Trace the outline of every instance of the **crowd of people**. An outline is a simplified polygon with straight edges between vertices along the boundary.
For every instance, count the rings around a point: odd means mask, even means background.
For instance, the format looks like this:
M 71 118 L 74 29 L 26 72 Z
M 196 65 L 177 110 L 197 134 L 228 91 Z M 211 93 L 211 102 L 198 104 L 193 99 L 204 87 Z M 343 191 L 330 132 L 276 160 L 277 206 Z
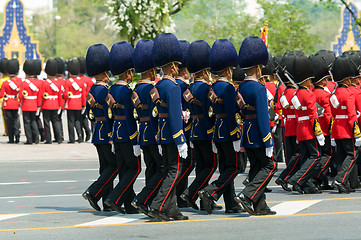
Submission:
M 301 51 L 288 51 L 282 56 L 272 57 L 262 39 L 258 37 L 245 37 L 238 52 L 228 39 L 217 39 L 211 47 L 203 40 L 191 42 L 179 40 L 172 33 L 160 33 L 154 41 L 147 39 L 139 40 L 134 49 L 127 41 L 115 43 L 110 50 L 102 44 L 96 44 L 89 47 L 86 58 L 72 59 L 67 63 L 68 79 L 62 81 L 63 65 L 56 59 L 47 61 L 45 69 L 48 77 L 44 80 L 35 79 L 41 69 L 39 62 L 35 60 L 26 60 L 23 68 L 27 76 L 24 81 L 16 77 L 19 68 L 17 60 L 1 61 L 1 70 L 5 77 L 0 93 L 4 100 L 3 105 L 10 142 L 19 142 L 18 121 L 18 106 L 22 108 L 27 143 L 38 142 L 37 117 L 41 111 L 44 117 L 45 143 L 51 143 L 49 120 L 53 124 L 56 141 L 61 142 L 62 138 L 59 122 L 63 108 L 67 110 L 70 143 L 75 142 L 74 125 L 80 142 L 84 140 L 81 126 L 87 126 L 86 116 L 92 123 L 92 143 L 96 148 L 99 159 L 99 177 L 81 194 L 96 211 L 102 210 L 98 203 L 101 199 L 104 211 L 117 211 L 124 214 L 143 213 L 150 217 L 164 221 L 187 220 L 179 208 L 188 207 L 210 213 L 223 208 L 216 202 L 223 196 L 226 213 L 239 213 L 246 212 L 252 215 L 276 215 L 267 205 L 265 192 L 272 191 L 266 187 L 277 171 L 277 162 L 286 162 L 286 167 L 274 182 L 288 192 L 294 191 L 303 194 L 318 194 L 325 190 L 333 190 L 347 194 L 360 187 L 358 160 L 358 148 L 361 144 L 361 135 L 359 124 L 361 117 L 361 94 L 360 83 L 361 51 L 348 51 L 337 57 L 332 51 L 321 50 L 310 56 Z M 244 170 L 247 159 L 251 165 L 241 193 L 235 194 L 234 178 Z M 141 170 L 141 155 L 146 166 L 144 187 L 137 195 L 134 191 L 133 186 Z M 141 76 L 139 81 L 131 87 L 135 72 Z M 196 177 L 192 182 L 188 182 L 188 177 L 194 168 Z M 109 84 L 109 75 L 119 76 L 113 84 Z M 213 182 L 209 181 L 218 168 L 219 175 Z M 119 180 L 117 186 L 112 185 L 117 176 Z M 86 131 L 86 140 L 90 139 L 90 133 Z
M 9 59 L 3 58 L 0 62 L 0 69 L 2 76 L 0 86 L 0 95 L 3 120 L 5 128 L 5 134 L 9 139 L 8 143 L 20 143 L 20 115 L 22 115 L 23 121 L 23 125 L 26 138 L 25 144 L 37 144 L 41 141 L 48 145 L 53 142 L 62 143 L 64 139 L 62 116 L 66 109 L 69 143 L 88 141 L 91 136 L 91 132 L 88 120 L 85 113 L 85 102 L 88 92 L 93 84 L 93 80 L 85 75 L 85 58 L 82 57 L 77 59 L 70 59 L 66 64 L 61 58 L 49 59 L 46 63 L 44 71 L 46 76 L 42 78 L 42 66 L 39 59 L 28 59 L 23 63 L 24 78 L 19 78 L 19 71 L 20 69 L 18 59 Z M 74 128 L 76 129 L 77 139 L 75 139 L 75 133 Z M 41 120 L 41 114 L 43 117 L 43 123 Z

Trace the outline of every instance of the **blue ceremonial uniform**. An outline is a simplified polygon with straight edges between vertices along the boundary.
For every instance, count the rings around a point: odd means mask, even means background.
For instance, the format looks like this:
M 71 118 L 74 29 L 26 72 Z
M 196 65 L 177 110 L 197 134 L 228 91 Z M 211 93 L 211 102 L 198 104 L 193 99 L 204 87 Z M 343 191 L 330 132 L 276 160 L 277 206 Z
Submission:
M 185 81 L 183 78 L 179 77 L 175 79 L 177 84 L 180 86 L 181 90 L 181 95 L 183 96 L 183 93 L 187 90 L 189 86 Z M 190 138 L 191 121 L 190 120 L 186 123 L 187 122 L 183 121 L 183 127 L 185 136 L 188 141 Z M 182 103 L 181 101 L 182 106 L 182 110 L 185 111 L 190 110 L 190 105 L 189 107 L 188 101 L 187 103 L 183 97 L 182 96 Z
M 155 106 L 153 102 L 149 93 L 154 87 L 153 83 L 148 80 L 142 80 L 135 86 L 135 92 L 138 94 L 142 107 L 137 109 L 137 113 L 140 120 L 139 133 L 138 143 L 142 146 L 146 145 L 150 145 L 157 144 L 156 138 L 157 132 L 157 128 L 158 128 L 157 124 L 158 119 L 152 116 L 152 111 Z
M 257 81 L 252 79 L 248 77 L 245 81 L 240 84 L 238 90 L 247 104 L 255 108 L 242 110 L 242 111 L 246 117 L 245 118 L 243 126 L 243 146 L 247 148 L 267 148 L 273 146 L 273 142 L 271 134 L 270 123 L 268 112 L 266 88 Z
M 191 109 L 192 118 L 190 136 L 190 141 L 205 140 L 212 140 L 212 137 L 214 129 L 214 118 L 209 118 L 208 113 L 209 108 L 211 105 L 211 103 L 207 96 L 210 89 L 210 85 L 204 80 L 199 79 L 192 83 L 189 88 L 194 98 L 200 102 L 201 104 L 195 101 L 191 104 L 189 104 Z M 198 116 L 195 118 L 192 116 Z
M 90 90 L 90 94 L 94 97 L 97 104 L 98 105 L 94 107 L 90 107 L 88 100 L 86 106 L 88 118 L 91 119 L 89 115 L 90 109 L 95 117 L 95 122 L 93 130 L 92 139 L 92 144 L 108 144 L 110 140 L 111 132 L 113 121 L 108 118 L 108 109 L 109 107 L 105 100 L 109 92 L 107 87 L 101 84 L 95 83 Z M 103 120 L 99 121 L 96 120 L 103 117 Z M 103 107 L 96 107 L 100 105 Z
M 111 86 L 109 93 L 113 96 L 116 103 L 112 109 L 114 116 L 114 122 L 111 141 L 116 142 L 131 142 L 132 145 L 137 145 L 138 141 L 137 137 L 138 135 L 137 127 L 136 122 L 133 116 L 134 106 L 131 100 L 131 98 L 133 91 L 129 87 L 127 83 L 123 81 L 119 81 Z
M 158 140 L 158 144 L 163 144 L 174 143 L 178 145 L 185 143 L 186 139 L 183 130 L 182 110 L 180 101 L 181 97 L 181 90 L 175 79 L 169 76 L 165 76 L 157 83 L 156 87 L 159 93 L 161 99 L 166 103 L 166 107 L 162 104 L 158 103 L 157 107 L 159 114 L 158 125 L 158 129 L 159 129 L 157 138 Z
M 235 119 L 235 114 L 239 109 L 235 99 L 237 94 L 236 90 L 232 83 L 225 79 L 220 78 L 212 86 L 213 90 L 217 96 L 217 99 L 221 99 L 221 102 L 219 101 L 212 105 L 216 116 L 215 128 L 213 134 L 213 142 L 226 142 L 239 140 L 241 137 L 240 132 L 240 128 Z

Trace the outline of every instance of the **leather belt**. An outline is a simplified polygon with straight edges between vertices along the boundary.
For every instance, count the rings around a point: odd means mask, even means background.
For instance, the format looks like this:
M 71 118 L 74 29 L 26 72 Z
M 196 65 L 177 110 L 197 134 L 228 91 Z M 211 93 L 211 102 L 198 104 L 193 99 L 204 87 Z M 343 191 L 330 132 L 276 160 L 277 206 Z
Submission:
M 223 114 L 218 114 L 216 115 L 216 119 L 225 118 L 227 117 L 227 114 L 225 113 Z
M 143 122 L 150 121 L 150 117 L 148 116 L 146 117 L 141 117 L 139 118 L 140 122 Z
M 204 118 L 204 114 L 199 114 L 197 115 L 191 115 L 191 118 L 194 119 L 199 119 Z
M 102 121 L 106 121 L 106 118 L 104 117 L 95 117 L 95 121 L 98 122 Z
M 257 115 L 256 114 L 250 114 L 252 115 L 247 115 L 246 114 L 245 119 L 256 119 L 257 117 Z
M 348 119 L 348 115 L 337 115 L 336 114 L 335 119 Z
M 162 118 L 168 118 L 168 113 L 159 113 L 159 117 Z
M 148 105 L 144 104 L 141 105 L 143 106 L 139 107 L 143 110 L 147 110 L 148 109 Z
M 124 109 L 124 105 L 118 103 L 114 103 L 116 104 L 113 104 L 112 108 L 115 108 Z
M 114 119 L 119 120 L 126 120 L 126 116 L 114 116 Z
M 298 117 L 298 121 L 300 121 L 309 120 L 309 116 L 301 116 L 303 117 Z

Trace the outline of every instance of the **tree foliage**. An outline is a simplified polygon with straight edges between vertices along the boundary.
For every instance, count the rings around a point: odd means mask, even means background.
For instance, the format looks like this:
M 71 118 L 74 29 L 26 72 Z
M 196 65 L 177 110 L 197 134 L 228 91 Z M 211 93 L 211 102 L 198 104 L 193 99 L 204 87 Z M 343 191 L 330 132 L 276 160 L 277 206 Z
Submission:
M 109 0 L 107 5 L 108 7 L 108 14 L 112 20 L 116 27 L 116 30 L 122 38 L 126 38 L 133 46 L 138 39 L 154 39 L 159 33 L 173 31 L 174 25 L 171 15 L 179 12 L 187 0 L 178 1 L 170 0 Z

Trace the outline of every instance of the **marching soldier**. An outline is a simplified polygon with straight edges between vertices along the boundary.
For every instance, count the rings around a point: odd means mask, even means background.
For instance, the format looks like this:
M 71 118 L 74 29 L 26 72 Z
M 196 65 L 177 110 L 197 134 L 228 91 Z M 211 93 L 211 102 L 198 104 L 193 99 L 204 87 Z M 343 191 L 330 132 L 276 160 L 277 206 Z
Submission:
M 207 42 L 203 40 L 199 40 L 192 43 L 189 47 L 186 60 L 188 69 L 191 74 L 194 74 L 194 82 L 191 83 L 188 90 L 183 93 L 183 97 L 190 107 L 191 115 L 190 141 L 193 146 L 193 157 L 196 162 L 196 177 L 186 190 L 181 194 L 181 198 L 188 203 L 188 205 L 197 210 L 199 210 L 199 208 L 195 202 L 198 197 L 198 191 L 207 186 L 210 179 L 217 168 L 217 161 L 215 153 L 212 152 L 212 138 L 214 127 L 214 116 L 209 116 L 208 112 L 211 107 L 211 102 L 208 98 L 208 93 L 211 87 L 209 83 L 210 79 L 209 62 L 210 47 Z
M 243 97 L 245 104 L 246 104 L 242 111 L 245 116 L 245 121 L 243 125 L 243 143 L 252 166 L 252 174 L 250 168 L 249 182 L 240 194 L 235 198 L 244 208 L 250 215 L 272 215 L 277 214 L 269 208 L 266 203 L 266 197 L 264 192 L 269 182 L 274 174 L 277 170 L 277 164 L 273 158 L 273 143 L 271 135 L 270 123 L 268 113 L 266 88 L 257 81 L 261 76 L 261 66 L 267 65 L 269 56 L 267 49 L 262 39 L 258 37 L 247 37 L 243 42 L 240 49 L 238 58 L 240 67 L 244 68 L 247 76 L 243 82 L 239 86 L 238 91 Z
M 6 64 L 8 60 L 9 59 L 3 58 L 0 61 L 0 71 L 1 75 L 0 84 L 0 90 L 2 85 L 2 84 L 9 79 L 8 73 L 6 71 Z M 4 132 L 3 136 L 7 136 L 7 127 L 5 115 L 5 112 L 3 108 L 3 98 L 0 98 L 0 103 L 2 114 L 2 116 L 4 127 L 5 132 Z
M 8 143 L 18 143 L 20 140 L 20 123 L 18 111 L 19 107 L 19 93 L 21 85 L 21 79 L 17 77 L 19 70 L 19 63 L 17 59 L 12 59 L 6 62 L 6 71 L 9 75 L 9 79 L 3 83 L 0 92 L 0 98 L 3 98 L 3 105 L 2 107 L 4 111 L 7 127 L 8 132 L 7 133 L 9 139 Z
M 41 95 L 42 97 L 42 102 L 41 107 L 43 115 L 44 126 L 45 132 L 45 144 L 52 144 L 51 132 L 50 127 L 50 121 L 52 125 L 55 138 L 59 144 L 63 141 L 61 135 L 59 122 L 57 119 L 58 114 L 61 110 L 62 98 L 62 92 L 60 88 L 56 84 L 55 80 L 54 80 L 57 73 L 57 62 L 53 59 L 49 59 L 46 63 L 45 71 L 47 75 L 47 79 L 44 82 Z
M 127 42 L 123 41 L 114 44 L 111 49 L 109 57 L 109 64 L 111 72 L 114 76 L 119 75 L 119 80 L 114 83 L 111 87 L 108 96 L 106 100 L 109 106 L 113 110 L 108 113 L 115 116 L 109 116 L 109 118 L 114 117 L 114 121 L 111 140 L 113 142 L 118 168 L 119 182 L 113 190 L 108 196 L 105 203 L 117 211 L 123 213 L 133 214 L 139 212 L 130 204 L 136 195 L 133 188 L 134 183 L 141 170 L 140 147 L 137 140 L 138 136 L 137 125 L 133 115 L 134 111 L 134 106 L 131 97 L 133 92 L 128 84 L 132 82 L 134 69 L 133 60 L 133 47 Z M 125 211 L 120 207 L 124 204 Z
M 163 180 L 164 168 L 162 157 L 159 153 L 156 138 L 158 128 L 157 121 L 158 121 L 156 113 L 157 113 L 156 107 L 152 100 L 150 92 L 154 87 L 154 83 L 156 76 L 156 69 L 153 64 L 152 51 L 154 43 L 152 40 L 147 39 L 145 40 L 140 40 L 135 47 L 133 56 L 135 72 L 141 73 L 141 79 L 135 87 L 135 92 L 132 97 L 135 109 L 140 123 L 139 126 L 139 133 L 138 142 L 143 152 L 144 160 L 146 166 L 145 175 L 145 186 L 135 198 L 131 205 L 143 213 L 149 216 L 149 206 L 158 192 L 158 190 Z
M 61 110 L 62 111 L 58 112 L 58 120 L 60 124 L 61 135 L 62 137 L 62 141 L 64 141 L 64 137 L 62 120 L 62 116 L 64 108 L 65 98 L 64 94 L 65 90 L 65 80 L 63 77 L 64 72 L 65 70 L 65 66 L 64 62 L 62 58 L 57 57 L 57 58 L 54 59 L 57 61 L 57 74 L 55 80 L 56 83 L 59 89 L 61 89 L 62 93 L 62 99 Z
M 316 97 L 318 118 L 320 122 L 321 129 L 325 138 L 325 144 L 322 148 L 322 155 L 319 166 L 316 169 L 316 184 L 323 189 L 328 190 L 333 188 L 328 184 L 328 180 L 326 174 L 330 165 L 333 152 L 331 144 L 331 139 L 330 135 L 333 121 L 332 116 L 330 102 L 331 92 L 327 88 L 328 82 L 331 77 L 330 73 L 332 64 L 335 58 L 328 59 L 327 55 L 324 55 L 320 52 L 316 53 L 316 54 L 309 57 L 314 69 L 315 75 L 313 82 L 314 87 L 313 91 Z
M 293 73 L 293 61 L 295 56 L 295 52 L 286 52 L 282 58 L 277 71 L 277 75 L 282 82 L 286 84 L 286 88 L 282 94 L 280 101 L 282 111 L 285 121 L 284 144 L 285 152 L 286 168 L 282 172 L 278 178 L 276 179 L 275 183 L 279 185 L 286 191 L 293 191 L 288 186 L 287 180 L 297 171 L 299 170 L 300 164 L 300 152 L 299 145 L 297 142 L 297 127 L 298 121 L 295 114 L 295 109 L 291 101 L 297 90 L 296 84 L 294 84 Z
M 24 64 L 23 69 L 26 75 L 26 79 L 22 83 L 20 90 L 19 98 L 23 115 L 24 131 L 25 129 L 26 140 L 25 144 L 31 144 L 33 143 L 38 144 L 40 135 L 37 123 L 36 118 L 40 113 L 40 106 L 42 98 L 41 96 L 42 88 L 42 83 L 37 78 L 36 72 L 37 73 L 41 71 L 41 65 L 37 64 L 34 59 L 27 59 Z M 40 71 L 36 68 L 40 67 Z
M 182 59 L 182 53 L 178 39 L 172 33 L 161 33 L 155 38 L 153 49 L 153 59 L 155 66 L 162 68 L 164 76 L 159 81 L 156 86 L 151 92 L 152 101 L 156 103 L 156 107 L 158 114 L 158 126 L 157 143 L 162 146 L 159 150 L 162 155 L 165 168 L 165 177 L 156 197 L 152 201 L 150 214 L 158 219 L 166 221 L 175 220 L 186 220 L 189 218 L 181 214 L 177 205 L 176 190 L 176 183 L 179 179 L 183 161 L 188 157 L 188 148 L 183 129 L 181 102 L 181 91 L 173 76 L 178 75 L 178 66 Z
M 91 78 L 85 75 L 86 71 L 86 69 L 85 58 L 81 57 L 79 57 L 78 60 L 80 64 L 80 68 L 79 75 L 80 79 L 84 82 L 84 84 L 86 91 L 86 96 L 95 82 L 95 78 Z M 83 138 L 85 135 L 85 142 L 89 141 L 91 136 L 91 131 L 89 127 L 89 121 L 86 115 L 86 111 L 82 111 L 81 122 L 82 134 Z M 84 136 L 83 130 L 84 128 L 85 134 Z
M 237 52 L 232 43 L 227 39 L 220 39 L 215 41 L 210 52 L 210 67 L 212 72 L 217 75 L 217 79 L 212 85 L 212 89 L 209 94 L 216 120 L 213 135 L 213 140 L 216 146 L 219 162 L 219 168 L 220 174 L 217 180 L 214 181 L 203 189 L 201 189 L 198 193 L 204 205 L 205 210 L 210 214 L 212 213 L 212 207 L 213 201 L 217 201 L 223 195 L 226 210 L 231 210 L 239 207 L 237 203 L 234 199 L 235 194 L 234 185 L 234 179 L 239 172 L 238 152 L 240 151 L 241 144 L 241 140 L 240 128 L 235 118 L 238 107 L 236 100 L 237 94 L 234 85 L 231 83 L 233 68 L 237 66 Z
M 300 193 L 320 193 L 320 190 L 316 188 L 312 178 L 316 175 L 315 170 L 320 162 L 321 154 L 321 146 L 324 146 L 325 140 L 317 115 L 316 101 L 316 97 L 310 88 L 312 82 L 312 78 L 314 78 L 314 72 L 311 61 L 303 54 L 300 53 L 295 56 L 293 64 L 294 68 L 294 81 L 298 84 L 299 88 L 291 101 L 295 109 L 295 113 L 298 121 L 297 128 L 297 139 L 299 142 L 301 158 L 300 159 L 300 169 L 287 181 Z
M 111 207 L 107 206 L 104 202 L 111 191 L 113 187 L 113 181 L 118 173 L 117 165 L 114 153 L 111 150 L 111 144 L 109 144 L 112 128 L 113 121 L 108 118 L 109 107 L 106 101 L 109 92 L 107 84 L 109 81 L 108 70 L 109 72 L 109 50 L 102 44 L 97 44 L 89 47 L 86 57 L 86 67 L 88 76 L 96 78 L 96 82 L 91 88 L 87 97 L 87 114 L 90 120 L 95 121 L 92 137 L 92 143 L 96 148 L 99 159 L 99 171 L 100 175 L 96 181 L 88 187 L 88 188 L 82 195 L 84 199 L 86 199 L 95 210 L 100 211 L 101 209 L 98 204 L 99 199 L 103 199 L 103 211 L 112 211 Z
M 182 171 L 176 187 L 177 203 L 178 207 L 182 208 L 183 207 L 188 207 L 187 204 L 180 196 L 187 187 L 188 185 L 188 178 L 191 172 L 193 171 L 194 167 L 193 151 L 189 144 L 190 131 L 191 125 L 189 104 L 184 100 L 183 93 L 188 89 L 190 76 L 189 72 L 187 68 L 186 59 L 187 52 L 190 45 L 189 41 L 182 40 L 179 41 L 182 51 L 183 57 L 182 64 L 179 65 L 178 68 L 179 69 L 178 74 L 175 78 L 177 84 L 180 86 L 181 90 L 183 127 L 185 136 L 187 141 L 188 149 L 188 153 L 189 153 L 182 166 Z
M 82 143 L 83 139 L 81 127 L 81 114 L 82 110 L 85 111 L 86 97 L 87 92 L 83 82 L 78 76 L 80 69 L 80 65 L 78 59 L 71 59 L 68 63 L 68 70 L 70 78 L 65 81 L 65 90 L 64 92 L 65 108 L 67 111 L 67 118 L 69 139 L 69 143 L 75 143 L 75 138 L 74 127 L 75 127 L 78 139 L 77 138 L 78 143 Z
M 351 79 L 355 73 L 355 67 L 350 59 L 347 55 L 338 56 L 334 63 L 332 71 L 334 80 L 338 83 L 338 86 L 330 98 L 332 115 L 334 118 L 334 123 L 332 127 L 332 132 L 331 137 L 335 139 L 336 147 L 335 159 L 341 160 L 341 166 L 332 184 L 333 187 L 337 187 L 340 193 L 350 193 L 350 188 L 349 181 L 350 175 L 355 165 L 357 156 L 357 149 L 355 148 L 361 146 L 361 135 L 357 119 L 355 104 L 355 97 L 349 89 L 351 83 Z

